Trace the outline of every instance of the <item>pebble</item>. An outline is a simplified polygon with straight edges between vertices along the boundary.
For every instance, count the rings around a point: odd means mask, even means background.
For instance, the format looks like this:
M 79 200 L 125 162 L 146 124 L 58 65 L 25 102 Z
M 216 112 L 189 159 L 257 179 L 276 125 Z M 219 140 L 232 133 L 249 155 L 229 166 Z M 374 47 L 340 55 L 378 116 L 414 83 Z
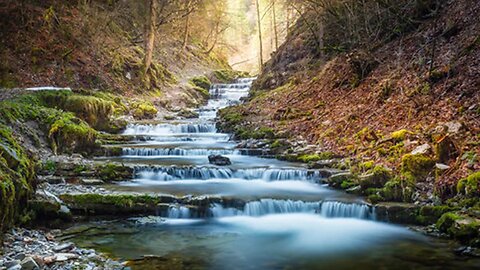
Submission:
M 0 258 L 0 270 L 34 270 L 38 269 L 53 270 L 91 269 L 92 270 L 112 269 L 110 270 L 124 269 L 124 266 L 119 262 L 108 259 L 91 249 L 83 249 L 76 247 L 72 242 L 62 243 L 54 241 L 54 236 L 60 234 L 60 231 L 54 231 L 46 232 L 17 228 L 5 233 L 3 245 L 3 254 Z

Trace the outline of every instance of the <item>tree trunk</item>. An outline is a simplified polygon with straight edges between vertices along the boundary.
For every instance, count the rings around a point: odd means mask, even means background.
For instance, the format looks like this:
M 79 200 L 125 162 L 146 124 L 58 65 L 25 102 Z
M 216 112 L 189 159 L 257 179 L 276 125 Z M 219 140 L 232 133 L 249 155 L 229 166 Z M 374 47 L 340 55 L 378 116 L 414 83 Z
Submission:
M 184 34 L 183 45 L 183 49 L 185 50 L 188 44 L 189 30 L 190 16 L 190 12 L 189 10 L 191 1 L 189 0 L 187 0 L 186 5 L 186 9 L 188 13 L 187 13 L 185 21 Z
M 157 19 L 156 16 L 157 4 L 156 0 L 147 0 L 147 20 L 145 26 L 145 47 L 144 70 L 144 77 L 149 71 L 151 66 L 153 55 L 154 46 L 155 38 L 155 24 Z
M 276 17 L 275 0 L 274 0 L 272 4 L 273 20 L 274 35 L 275 41 L 275 49 L 278 50 L 278 33 Z
M 259 2 L 260 1 L 256 0 L 257 22 L 258 26 L 259 48 L 259 71 L 261 72 L 263 68 L 263 46 L 262 35 L 261 22 L 260 9 Z

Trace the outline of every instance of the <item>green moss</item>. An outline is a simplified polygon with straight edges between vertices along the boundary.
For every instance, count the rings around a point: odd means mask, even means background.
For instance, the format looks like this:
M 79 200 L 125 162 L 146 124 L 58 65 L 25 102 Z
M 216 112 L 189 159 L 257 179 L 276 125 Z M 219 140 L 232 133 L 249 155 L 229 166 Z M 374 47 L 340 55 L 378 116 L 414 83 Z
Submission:
M 411 182 L 420 182 L 425 180 L 427 176 L 431 173 L 435 165 L 435 161 L 426 155 L 420 154 L 415 155 L 411 154 L 405 154 L 402 158 L 401 172 L 405 179 Z
M 225 69 L 226 70 L 217 70 L 213 72 L 213 76 L 214 76 L 216 80 L 222 83 L 230 83 L 234 81 L 236 79 L 242 77 L 247 77 L 250 75 L 246 72 L 237 71 L 233 70 L 229 70 Z
M 446 205 L 442 205 L 440 206 L 425 206 L 421 207 L 418 213 L 417 220 L 419 224 L 425 225 L 434 224 L 446 213 L 450 212 L 454 210 L 455 209 Z
M 362 189 L 375 188 L 380 188 L 384 186 L 391 178 L 391 171 L 386 168 L 382 166 L 375 166 L 372 171 L 371 173 L 359 177 L 359 183 L 362 188 Z
M 440 231 L 448 234 L 452 237 L 465 243 L 473 242 L 474 238 L 479 237 L 480 221 L 474 218 L 467 216 L 462 215 L 453 212 L 449 212 L 442 215 L 436 224 L 437 227 Z
M 134 118 L 139 120 L 146 119 L 152 119 L 157 115 L 158 111 L 157 109 L 151 102 L 147 101 L 138 101 L 131 104 L 132 111 L 133 109 L 132 114 Z
M 335 156 L 334 155 L 332 152 L 321 152 L 323 153 L 315 154 L 307 154 L 299 155 L 297 158 L 297 160 L 305 163 L 314 162 L 322 160 L 326 160 L 331 159 Z
M 479 187 L 480 179 L 480 171 L 471 174 L 466 178 L 460 180 L 457 185 L 457 192 L 464 195 L 471 197 L 479 196 L 480 194 L 480 185 Z
M 18 222 L 20 218 L 24 213 L 27 200 L 31 196 L 33 188 L 35 176 L 34 168 L 36 163 L 28 156 L 26 151 L 21 147 L 10 128 L 4 125 L 0 124 L 0 234 L 6 229 Z
M 162 202 L 162 198 L 146 195 L 135 195 L 117 194 L 111 195 L 89 194 L 77 194 L 75 195 L 65 194 L 60 196 L 63 201 L 68 204 L 74 204 L 77 206 L 96 205 L 112 205 L 120 207 L 131 207 L 137 204 L 152 205 L 156 205 Z
M 411 134 L 411 132 L 405 129 L 402 129 L 391 133 L 390 136 L 394 141 L 399 142 L 405 140 L 405 139 L 408 134 Z
M 405 199 L 401 181 L 398 179 L 393 179 L 387 182 L 386 182 L 381 192 L 386 201 L 391 201 L 400 202 L 404 201 L 408 202 L 409 201 L 406 197 Z
M 199 87 L 203 89 L 208 90 L 210 89 L 212 83 L 211 82 L 206 76 L 198 76 L 196 77 L 192 77 L 194 78 L 190 79 L 190 83 L 195 86 Z
M 444 232 L 448 232 L 449 229 L 453 226 L 455 221 L 461 218 L 458 214 L 451 212 L 450 212 L 442 215 L 438 221 L 436 222 L 436 226 L 440 231 Z
M 118 165 L 114 163 L 108 163 L 97 167 L 97 174 L 99 178 L 105 181 L 122 181 L 127 179 L 131 179 L 133 175 L 133 169 L 122 165 Z
M 373 195 L 369 195 L 367 199 L 373 204 L 380 203 L 378 202 L 383 202 L 385 200 L 381 195 L 377 194 L 371 194 Z

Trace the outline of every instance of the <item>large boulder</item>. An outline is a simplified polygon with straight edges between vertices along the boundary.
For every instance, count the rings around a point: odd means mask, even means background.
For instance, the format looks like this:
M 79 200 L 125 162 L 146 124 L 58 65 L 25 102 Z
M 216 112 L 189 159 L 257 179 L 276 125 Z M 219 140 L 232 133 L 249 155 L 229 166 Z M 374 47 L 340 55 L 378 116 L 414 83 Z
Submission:
M 230 158 L 219 155 L 212 155 L 208 156 L 209 163 L 212 164 L 219 166 L 226 166 L 231 165 L 231 163 Z

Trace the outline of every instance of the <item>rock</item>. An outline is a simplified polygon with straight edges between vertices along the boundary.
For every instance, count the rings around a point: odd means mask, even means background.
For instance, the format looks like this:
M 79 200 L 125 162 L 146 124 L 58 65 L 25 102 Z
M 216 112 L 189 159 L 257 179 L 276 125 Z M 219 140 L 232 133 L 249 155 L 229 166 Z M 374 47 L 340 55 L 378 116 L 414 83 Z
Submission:
M 452 121 L 444 124 L 447 128 L 447 132 L 451 134 L 458 134 L 461 130 L 463 126 L 460 122 Z
M 380 188 L 384 186 L 389 180 L 391 177 L 391 171 L 381 166 L 376 166 L 371 173 L 364 175 L 359 176 L 359 181 L 361 188 L 365 190 L 369 188 Z
M 422 145 L 421 145 L 415 148 L 411 153 L 412 155 L 423 154 L 429 154 L 427 153 L 431 150 L 431 146 L 428 144 L 424 144 Z
M 341 186 L 342 182 L 351 180 L 353 177 L 353 175 L 352 174 L 348 172 L 343 172 L 345 173 L 341 173 L 335 174 L 331 176 L 327 179 L 327 184 L 328 182 L 329 186 L 335 187 L 337 188 Z
M 9 270 L 21 270 L 22 268 L 23 267 L 19 264 L 14 264 L 14 265 L 6 269 Z
M 219 166 L 224 166 L 231 165 L 231 162 L 229 158 L 219 155 L 212 155 L 208 156 L 209 163 L 212 164 Z
M 57 253 L 55 256 L 55 257 L 56 262 L 60 262 L 69 261 L 67 260 L 75 259 L 79 257 L 79 255 L 71 253 Z
M 384 203 L 380 203 L 376 205 L 376 213 L 379 220 L 402 224 L 416 224 L 418 223 L 417 219 L 418 213 L 420 207 L 418 205 L 406 203 L 397 203 L 388 202 Z
M 74 247 L 74 244 L 72 243 L 66 243 L 59 245 L 55 246 L 52 250 L 56 252 L 58 252 L 70 250 Z
M 31 270 L 40 269 L 40 268 L 33 258 L 29 257 L 24 258 L 20 264 L 21 264 L 21 269 L 24 270 Z
M 11 269 L 16 269 L 18 268 L 14 268 L 15 267 L 20 266 L 20 268 L 19 268 L 17 269 L 22 269 L 21 268 L 20 263 L 20 261 L 18 260 L 14 260 L 6 263 L 5 264 L 4 266 L 8 269 L 10 270 Z
M 86 185 L 101 185 L 105 184 L 104 181 L 103 181 L 99 179 L 81 179 L 80 182 L 81 184 Z
M 44 264 L 48 265 L 53 264 L 56 260 L 56 256 L 46 256 L 48 257 L 44 257 L 43 260 Z
M 338 162 L 339 161 L 331 159 L 329 160 L 322 160 L 311 163 L 307 166 L 309 166 L 309 168 L 314 169 L 331 168 L 335 166 Z
M 435 167 L 440 170 L 446 170 L 450 169 L 450 166 L 440 163 L 436 163 Z

